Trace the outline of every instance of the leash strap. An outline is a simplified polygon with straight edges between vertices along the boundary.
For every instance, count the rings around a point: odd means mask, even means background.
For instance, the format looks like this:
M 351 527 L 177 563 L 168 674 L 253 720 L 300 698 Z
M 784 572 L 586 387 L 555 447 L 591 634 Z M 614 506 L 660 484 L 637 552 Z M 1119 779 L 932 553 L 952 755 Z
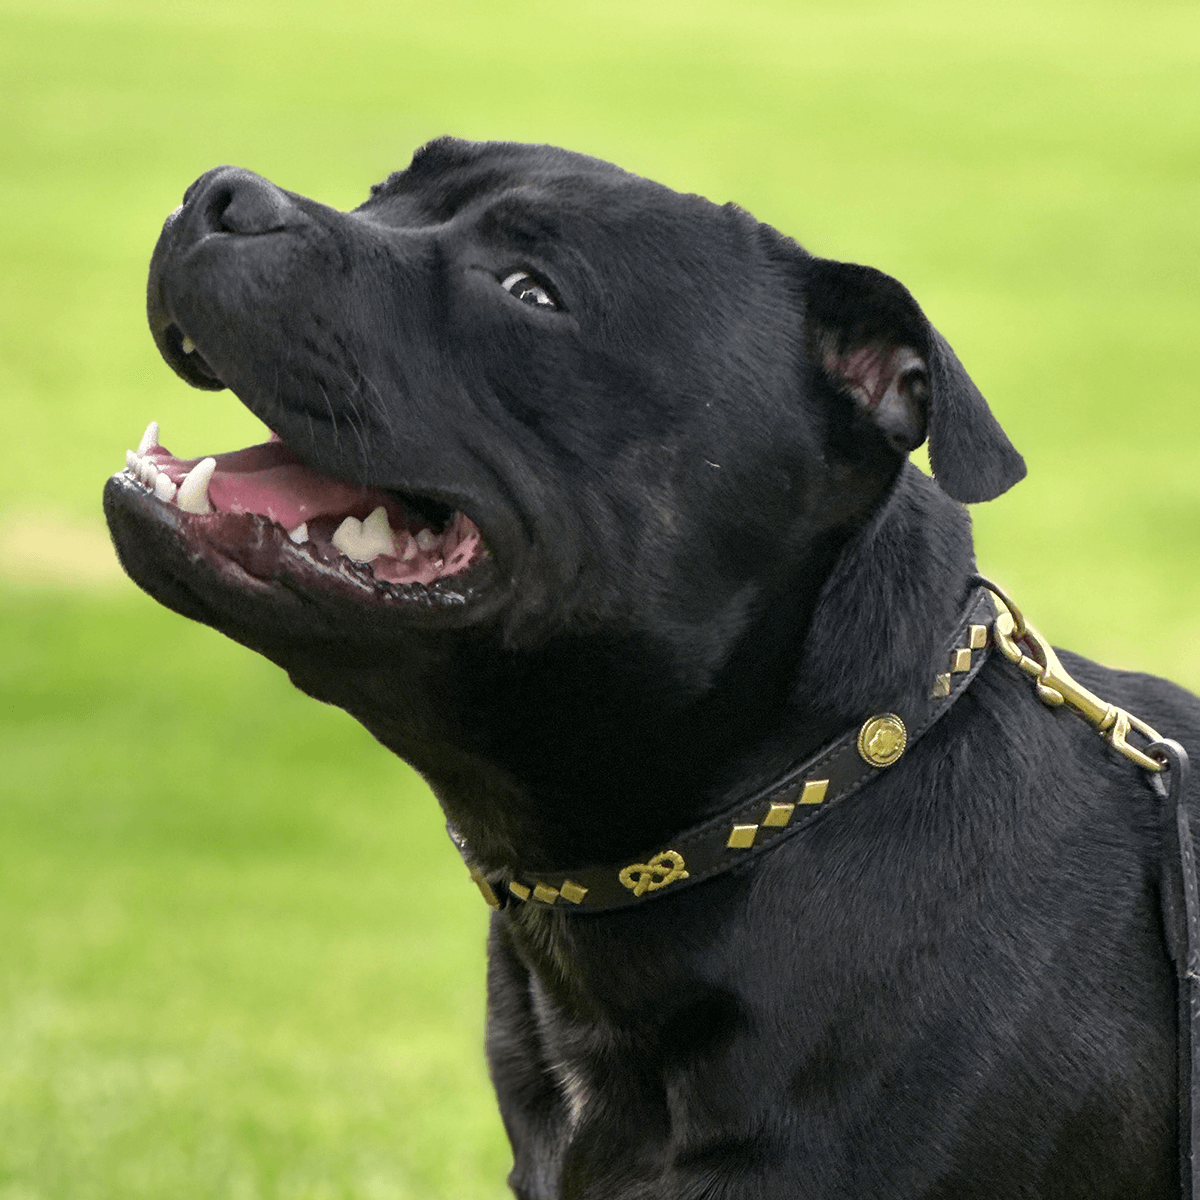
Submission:
M 897 762 L 965 691 L 989 656 L 995 608 L 988 588 L 974 588 L 951 636 L 943 660 L 932 665 L 922 693 L 897 700 L 893 709 L 867 718 L 782 778 L 701 824 L 677 833 L 666 846 L 653 848 L 634 861 L 561 870 L 520 868 L 486 871 L 474 860 L 464 840 L 453 827 L 447 827 L 487 903 L 498 908 L 517 903 L 551 907 L 566 913 L 591 913 L 629 907 L 739 868 L 774 848 Z
M 1038 698 L 1050 708 L 1064 707 L 1091 725 L 1112 748 L 1137 765 L 1160 800 L 1161 837 L 1158 886 L 1166 941 L 1177 979 L 1177 1077 L 1179 1176 L 1183 1200 L 1200 1200 L 1200 1163 L 1196 1154 L 1200 1141 L 1200 904 L 1194 851 L 1186 805 L 1188 757 L 1183 745 L 1166 738 L 1133 714 L 1098 697 L 1072 678 L 1048 642 L 1025 618 L 1013 601 L 995 584 L 979 575 L 975 578 L 995 595 L 998 609 L 993 633 L 1001 654 L 1032 679 Z M 1141 748 L 1135 743 L 1134 734 L 1149 743 Z
M 1200 1162 L 1195 1151 L 1200 1144 L 1200 996 L 1200 898 L 1193 845 L 1185 799 L 1189 758 L 1180 743 L 1162 738 L 1150 746 L 1149 753 L 1164 763 L 1164 770 L 1149 777 L 1152 788 L 1159 797 L 1163 832 L 1160 889 L 1164 928 L 1177 979 L 1178 1138 L 1182 1200 L 1200 1199 Z

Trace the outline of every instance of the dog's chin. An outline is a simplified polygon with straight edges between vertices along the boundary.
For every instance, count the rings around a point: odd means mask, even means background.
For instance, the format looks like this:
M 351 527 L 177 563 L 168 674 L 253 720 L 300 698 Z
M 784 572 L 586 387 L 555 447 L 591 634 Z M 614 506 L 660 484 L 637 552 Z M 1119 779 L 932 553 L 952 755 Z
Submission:
M 317 473 L 275 435 L 266 443 L 202 459 L 179 460 L 158 443 L 157 425 L 150 425 L 137 450 L 127 452 L 125 470 L 109 479 L 104 496 L 106 516 L 121 562 L 136 583 L 165 605 L 230 632 L 252 601 L 256 626 L 271 625 L 271 610 L 283 610 L 293 622 L 298 599 L 318 609 L 347 604 L 442 620 L 492 608 L 500 575 L 479 526 L 467 514 L 438 499 L 347 482 Z

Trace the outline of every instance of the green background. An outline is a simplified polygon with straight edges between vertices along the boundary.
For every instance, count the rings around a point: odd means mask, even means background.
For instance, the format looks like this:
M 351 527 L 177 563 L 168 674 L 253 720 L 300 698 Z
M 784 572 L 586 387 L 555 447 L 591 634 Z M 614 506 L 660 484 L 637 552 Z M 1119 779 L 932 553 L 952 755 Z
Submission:
M 161 221 L 200 171 L 228 161 L 339 207 L 351 206 L 424 140 L 440 134 L 562 143 L 718 201 L 735 200 L 820 253 L 874 264 L 904 281 L 957 350 L 1030 465 L 1029 479 L 975 514 L 981 565 L 1007 584 L 1052 639 L 1118 665 L 1147 667 L 1200 689 L 1199 323 L 1200 17 L 1194 4 L 1128 3 L 655 3 L 371 2 L 0 0 L 0 954 L 0 1199 L 502 1196 L 508 1154 L 481 1058 L 484 913 L 418 781 L 342 714 L 302 699 L 268 663 L 154 606 L 115 571 L 99 517 L 99 490 L 152 416 L 175 453 L 192 456 L 257 440 L 260 430 L 232 397 L 187 390 L 159 360 L 143 324 L 144 269 Z

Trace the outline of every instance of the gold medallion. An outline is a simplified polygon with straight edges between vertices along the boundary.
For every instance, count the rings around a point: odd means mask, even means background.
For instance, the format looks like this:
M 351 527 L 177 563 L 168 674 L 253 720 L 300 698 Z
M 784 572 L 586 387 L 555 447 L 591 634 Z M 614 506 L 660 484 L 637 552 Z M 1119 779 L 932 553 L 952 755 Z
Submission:
M 907 741 L 907 731 L 901 718 L 891 712 L 869 718 L 861 727 L 857 741 L 859 753 L 866 762 L 877 767 L 886 767 L 896 762 L 904 752 Z

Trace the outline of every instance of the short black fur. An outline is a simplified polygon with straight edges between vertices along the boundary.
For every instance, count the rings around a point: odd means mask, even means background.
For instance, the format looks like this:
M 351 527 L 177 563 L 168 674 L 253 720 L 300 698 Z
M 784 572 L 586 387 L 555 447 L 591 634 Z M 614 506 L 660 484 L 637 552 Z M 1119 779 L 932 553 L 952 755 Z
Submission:
M 593 864 L 640 852 L 761 786 L 925 678 L 967 596 L 974 563 L 965 502 L 990 499 L 1021 478 L 1025 467 L 956 357 L 901 284 L 872 269 L 818 259 L 734 206 L 717 207 L 565 150 L 443 140 L 426 147 L 351 214 L 338 213 L 231 167 L 202 176 L 164 230 L 151 268 L 150 322 L 166 359 L 195 386 L 227 385 L 315 469 L 465 510 L 482 528 L 496 566 L 489 588 L 451 613 L 366 603 L 277 574 L 256 581 L 223 574 L 185 549 L 177 528 L 114 479 L 105 504 L 122 562 L 150 594 L 273 659 L 310 695 L 341 706 L 422 772 L 477 858 L 488 866 Z M 995 655 L 954 708 L 895 766 L 754 866 L 618 913 L 583 916 L 514 903 L 492 917 L 487 1052 L 515 1159 L 510 1184 L 522 1200 L 888 1198 L 1176 1197 L 1175 991 L 1155 893 L 1158 823 L 1144 780 L 1071 715 L 1042 708 L 1024 677 Z M 1083 682 L 1182 742 L 1200 762 L 1200 701 L 1168 683 L 1066 657 Z M 517 269 L 547 281 L 561 307 L 525 306 L 498 285 Z M 934 480 L 904 461 L 927 434 Z M 180 352 L 180 329 L 198 346 L 203 372 Z

